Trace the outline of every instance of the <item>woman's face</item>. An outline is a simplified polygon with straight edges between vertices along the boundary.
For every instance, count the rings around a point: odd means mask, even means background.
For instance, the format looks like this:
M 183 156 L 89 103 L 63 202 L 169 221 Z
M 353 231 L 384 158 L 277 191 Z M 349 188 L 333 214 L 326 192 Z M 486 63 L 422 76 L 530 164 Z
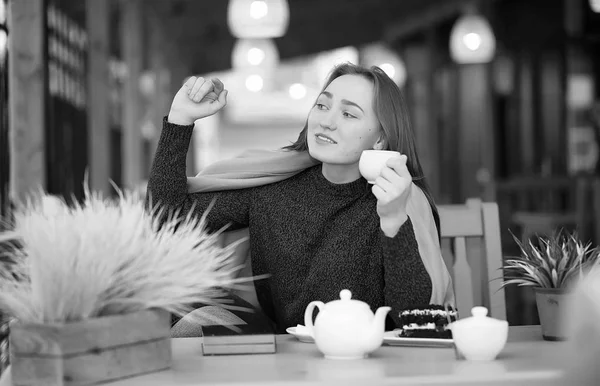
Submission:
M 343 75 L 333 80 L 329 85 L 319 96 L 308 117 L 307 141 L 310 155 L 325 164 L 346 165 L 357 163 L 363 150 L 372 149 L 380 136 L 380 130 L 377 118 L 373 109 L 373 101 L 374 87 L 371 81 L 359 75 Z

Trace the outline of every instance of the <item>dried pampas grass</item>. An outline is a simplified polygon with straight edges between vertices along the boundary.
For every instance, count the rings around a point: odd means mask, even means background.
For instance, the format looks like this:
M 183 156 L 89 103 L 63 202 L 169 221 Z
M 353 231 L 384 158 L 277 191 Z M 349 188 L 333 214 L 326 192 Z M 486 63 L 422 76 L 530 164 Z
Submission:
M 83 203 L 69 206 L 63 200 L 42 193 L 17 206 L 11 229 L 0 234 L 0 250 L 14 261 L 9 268 L 0 270 L 0 309 L 24 323 L 64 323 L 109 315 L 122 314 L 153 308 L 160 308 L 181 316 L 189 312 L 196 303 L 219 304 L 225 289 L 240 287 L 240 283 L 249 279 L 235 279 L 239 267 L 233 267 L 230 263 L 236 244 L 221 249 L 219 242 L 219 232 L 210 234 L 205 230 L 205 218 L 165 215 L 166 221 L 160 226 L 158 218 L 163 213 L 146 211 L 143 200 L 134 195 L 122 195 L 116 200 L 105 199 L 98 194 L 87 192 Z

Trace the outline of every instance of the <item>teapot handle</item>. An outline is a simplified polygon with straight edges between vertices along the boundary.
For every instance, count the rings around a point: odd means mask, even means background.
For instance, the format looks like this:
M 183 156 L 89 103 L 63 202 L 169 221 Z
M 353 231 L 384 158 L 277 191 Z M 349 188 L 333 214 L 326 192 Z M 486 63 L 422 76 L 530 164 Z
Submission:
M 310 336 L 314 338 L 314 327 L 312 318 L 314 309 L 313 308 L 318 307 L 320 313 L 324 307 L 324 303 L 320 301 L 312 301 L 307 307 L 305 311 L 304 318 L 305 327 L 306 327 L 308 332 Z

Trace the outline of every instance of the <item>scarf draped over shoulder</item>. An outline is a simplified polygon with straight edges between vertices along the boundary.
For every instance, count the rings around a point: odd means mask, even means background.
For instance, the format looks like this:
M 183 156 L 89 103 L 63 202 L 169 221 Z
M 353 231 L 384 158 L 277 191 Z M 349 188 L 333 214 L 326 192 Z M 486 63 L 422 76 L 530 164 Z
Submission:
M 187 182 L 189 193 L 242 189 L 260 186 L 284 180 L 308 168 L 319 164 L 308 153 L 288 150 L 249 150 L 237 157 L 217 162 L 208 166 L 194 177 L 188 177 Z M 430 304 L 448 304 L 455 305 L 454 293 L 450 275 L 442 256 L 439 242 L 437 229 L 430 204 L 422 190 L 413 183 L 407 205 L 407 214 L 411 220 L 421 259 L 431 280 L 432 288 Z

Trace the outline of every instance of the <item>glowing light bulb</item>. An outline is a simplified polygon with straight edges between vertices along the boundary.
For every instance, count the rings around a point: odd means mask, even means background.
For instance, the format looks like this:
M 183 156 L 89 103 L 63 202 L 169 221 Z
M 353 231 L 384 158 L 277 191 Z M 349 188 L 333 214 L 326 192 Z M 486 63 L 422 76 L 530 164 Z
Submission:
M 481 46 L 482 40 L 479 34 L 475 33 L 467 33 L 463 38 L 463 42 L 467 48 L 473 51 L 476 51 Z
M 259 75 L 254 74 L 247 77 L 245 83 L 247 89 L 253 92 L 258 92 L 262 90 L 264 82 L 263 83 L 263 78 Z
M 301 99 L 305 97 L 307 93 L 306 87 L 303 85 L 299 83 L 294 83 L 296 84 L 292 84 L 289 88 L 289 93 L 290 97 L 297 100 Z
M 254 19 L 260 19 L 265 17 L 268 13 L 268 6 L 265 1 L 259 0 L 257 1 L 253 1 L 250 6 L 250 16 Z
M 258 65 L 264 61 L 266 55 L 263 50 L 259 48 L 254 47 L 248 50 L 247 58 L 248 62 L 252 65 Z
M 239 39 L 267 39 L 285 36 L 289 23 L 289 7 L 288 0 L 225 0 L 228 4 L 227 11 L 227 24 L 233 36 Z
M 452 58 L 456 63 L 463 64 L 488 63 L 494 59 L 496 48 L 496 38 L 489 22 L 481 15 L 470 13 L 462 16 L 456 21 L 452 28 L 450 35 L 450 53 Z

